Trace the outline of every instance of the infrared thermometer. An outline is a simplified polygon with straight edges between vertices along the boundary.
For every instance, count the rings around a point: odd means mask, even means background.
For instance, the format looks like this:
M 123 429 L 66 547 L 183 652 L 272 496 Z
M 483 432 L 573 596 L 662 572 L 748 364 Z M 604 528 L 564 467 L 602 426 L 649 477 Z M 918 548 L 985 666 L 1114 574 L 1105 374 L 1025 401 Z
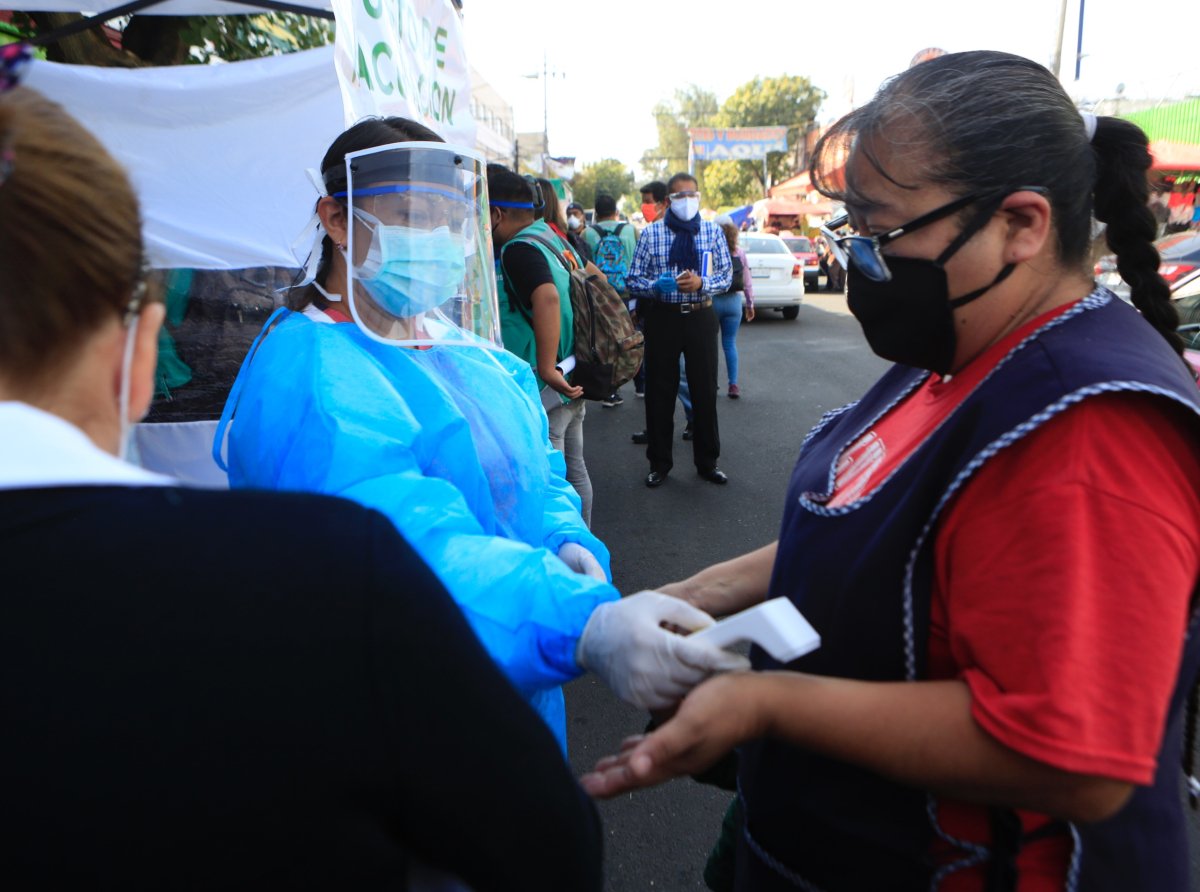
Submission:
M 690 636 L 697 640 L 707 642 L 724 649 L 742 641 L 749 641 L 759 646 L 778 662 L 788 663 L 820 647 L 820 636 L 790 601 L 784 597 L 778 597 L 728 617 Z

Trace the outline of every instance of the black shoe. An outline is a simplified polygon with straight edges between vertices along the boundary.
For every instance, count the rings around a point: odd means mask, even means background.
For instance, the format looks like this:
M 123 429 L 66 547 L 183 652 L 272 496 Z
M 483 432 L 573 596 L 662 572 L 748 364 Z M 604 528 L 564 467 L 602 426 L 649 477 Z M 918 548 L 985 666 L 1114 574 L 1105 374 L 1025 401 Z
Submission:
M 667 472 L 651 471 L 647 476 L 645 482 L 646 486 L 650 488 L 655 488 L 661 486 L 666 482 L 667 476 Z
M 633 443 L 643 445 L 648 443 L 648 433 L 644 430 L 632 434 L 631 437 Z
M 622 404 L 624 400 L 619 394 L 614 392 L 607 398 L 601 401 L 602 406 L 607 407 L 614 407 Z
M 728 476 L 719 468 L 715 467 L 708 470 L 697 470 L 699 476 L 710 482 L 721 485 L 727 484 L 729 480 Z
M 684 430 L 682 434 L 682 440 L 689 441 L 693 440 L 693 433 L 690 421 L 686 425 Z

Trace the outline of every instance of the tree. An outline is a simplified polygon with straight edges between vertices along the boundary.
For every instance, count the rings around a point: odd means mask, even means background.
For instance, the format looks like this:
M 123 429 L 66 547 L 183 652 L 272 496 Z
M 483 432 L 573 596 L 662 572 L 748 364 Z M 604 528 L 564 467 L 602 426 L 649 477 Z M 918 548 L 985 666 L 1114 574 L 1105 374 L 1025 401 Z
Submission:
M 711 205 L 744 204 L 762 197 L 770 184 L 790 175 L 789 159 L 795 146 L 802 141 L 827 94 L 812 85 L 807 77 L 783 75 L 779 77 L 755 78 L 737 89 L 723 104 L 714 126 L 722 127 L 786 126 L 789 152 L 768 154 L 768 181 L 763 181 L 763 166 L 761 160 L 712 162 L 714 183 L 708 190 Z M 720 202 L 713 193 L 714 187 L 720 190 Z
M 667 180 L 672 174 L 688 169 L 688 128 L 710 126 L 718 112 L 718 103 L 715 95 L 693 85 L 676 91 L 673 99 L 659 102 L 654 109 L 658 133 L 658 145 L 643 154 L 641 164 L 649 179 Z
M 610 195 L 616 200 L 626 195 L 633 189 L 634 181 L 633 175 L 619 160 L 608 158 L 583 167 L 572 180 L 572 187 L 575 201 L 588 208 L 594 207 L 596 195 L 602 193 Z
M 59 62 L 107 67 L 139 67 L 240 60 L 268 56 L 325 45 L 333 41 L 333 23 L 323 18 L 284 12 L 252 15 L 200 17 L 167 16 L 138 14 L 121 19 L 119 48 L 101 28 L 90 28 L 54 41 L 46 46 L 47 58 Z M 80 21 L 84 18 L 75 13 L 14 13 L 13 24 L 28 37 L 36 37 Z

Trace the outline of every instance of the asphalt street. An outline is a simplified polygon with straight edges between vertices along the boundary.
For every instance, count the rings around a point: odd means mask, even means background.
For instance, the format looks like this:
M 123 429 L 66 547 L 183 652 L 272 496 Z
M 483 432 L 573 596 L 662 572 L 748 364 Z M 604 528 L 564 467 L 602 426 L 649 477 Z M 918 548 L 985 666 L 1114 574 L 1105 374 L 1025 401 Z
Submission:
M 771 312 L 740 329 L 739 338 L 741 400 L 726 399 L 724 363 L 720 367 L 719 415 L 722 449 L 720 464 L 732 481 L 722 488 L 695 476 L 689 444 L 678 439 L 683 427 L 683 410 L 677 409 L 675 466 L 665 486 L 651 491 L 643 485 L 648 468 L 643 447 L 631 444 L 630 434 L 644 427 L 643 401 L 634 399 L 632 385 L 623 387 L 624 404 L 610 409 L 590 403 L 585 424 L 585 456 L 595 491 L 593 527 L 610 548 L 615 582 L 625 594 L 680 579 L 705 566 L 763 545 L 776 537 L 787 482 L 802 438 L 823 413 L 858 397 L 887 366 L 869 350 L 841 295 L 818 292 L 807 295 L 798 320 L 788 321 Z M 606 889 L 610 892 L 705 889 L 701 874 L 731 796 L 727 792 L 686 779 L 598 804 L 606 833 Z M 643 731 L 649 716 L 617 700 L 601 683 L 587 675 L 567 686 L 569 756 L 577 775 L 591 768 L 598 758 L 616 751 L 623 737 Z M 1200 868 L 1196 855 L 1200 822 L 1192 811 L 1192 890 L 1200 890 Z
M 797 320 L 789 321 L 770 311 L 740 329 L 739 338 L 741 400 L 726 399 L 724 360 L 718 373 L 721 386 L 718 409 L 722 449 L 720 464 L 732 481 L 722 488 L 696 476 L 689 443 L 678 439 L 684 423 L 682 409 L 677 409 L 675 466 L 665 486 L 649 490 L 643 483 L 649 469 L 642 446 L 632 444 L 630 434 L 644 427 L 644 405 L 629 383 L 621 390 L 626 402 L 612 409 L 589 403 L 585 426 L 585 456 L 595 491 L 592 526 L 611 551 L 615 584 L 629 594 L 684 577 L 709 564 L 762 546 L 776 537 L 786 486 L 802 438 L 824 412 L 858 397 L 887 365 L 869 352 L 855 319 L 847 314 L 841 294 L 809 294 Z M 608 891 L 704 889 L 702 870 L 730 797 L 726 792 L 685 779 L 599 805 L 607 836 L 606 869 Z M 600 756 L 615 752 L 622 738 L 643 731 L 648 715 L 618 701 L 600 682 L 585 676 L 567 687 L 570 761 L 578 774 L 590 768 Z

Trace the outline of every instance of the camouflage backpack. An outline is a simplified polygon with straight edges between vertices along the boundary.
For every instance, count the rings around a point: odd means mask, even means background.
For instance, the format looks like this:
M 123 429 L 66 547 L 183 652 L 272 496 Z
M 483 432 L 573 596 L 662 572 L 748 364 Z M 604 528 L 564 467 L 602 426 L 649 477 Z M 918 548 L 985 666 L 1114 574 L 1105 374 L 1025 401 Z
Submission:
M 516 240 L 537 242 L 547 249 L 568 272 L 570 296 L 574 318 L 574 347 L 575 367 L 569 377 L 571 383 L 583 387 L 585 399 L 604 400 L 635 375 L 642 362 L 644 350 L 642 333 L 635 329 L 630 315 L 619 293 L 608 283 L 567 262 L 558 246 L 549 239 L 533 233 L 519 236 Z M 527 316 L 527 310 L 521 305 L 521 312 Z

